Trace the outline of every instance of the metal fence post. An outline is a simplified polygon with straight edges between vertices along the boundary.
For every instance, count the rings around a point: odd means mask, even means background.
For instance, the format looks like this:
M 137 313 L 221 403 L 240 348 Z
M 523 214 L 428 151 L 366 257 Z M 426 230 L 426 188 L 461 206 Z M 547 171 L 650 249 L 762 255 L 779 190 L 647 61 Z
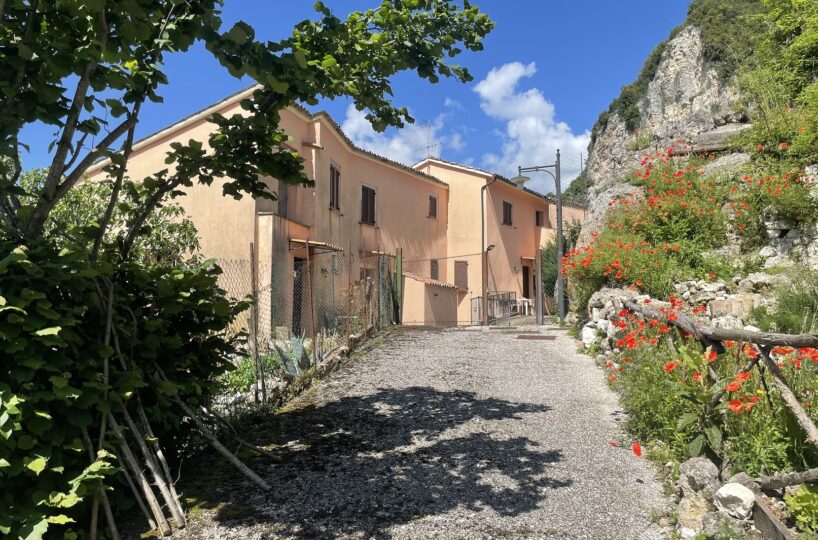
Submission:
M 536 315 L 536 324 L 540 326 L 544 324 L 543 309 L 543 305 L 542 274 L 542 248 L 538 248 L 536 252 L 535 268 L 536 270 L 535 292 L 536 298 L 535 297 Z
M 254 396 L 256 402 L 259 402 L 259 386 L 261 387 L 262 401 L 266 403 L 266 390 L 264 370 L 259 356 L 258 335 L 258 292 L 256 266 L 256 260 L 254 247 L 254 243 L 250 241 L 250 264 L 251 288 L 253 301 L 251 307 L 249 328 L 251 335 L 251 345 L 256 381 Z
M 403 321 L 403 248 L 399 248 L 396 250 L 397 256 L 395 263 L 395 292 L 398 302 L 398 307 L 397 318 L 395 321 L 396 324 L 401 324 Z

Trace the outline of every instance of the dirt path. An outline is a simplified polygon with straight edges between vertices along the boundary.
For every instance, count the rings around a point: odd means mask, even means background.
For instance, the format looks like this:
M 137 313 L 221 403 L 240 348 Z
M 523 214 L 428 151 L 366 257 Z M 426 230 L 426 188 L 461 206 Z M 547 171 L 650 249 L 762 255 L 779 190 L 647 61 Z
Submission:
M 644 458 L 636 458 L 629 449 L 611 447 L 610 441 L 621 437 L 618 402 L 590 358 L 576 353 L 576 342 L 560 331 L 555 341 L 525 340 L 507 332 L 400 330 L 363 358 L 342 369 L 280 414 L 261 422 L 250 435 L 282 456 L 278 465 L 261 459 L 251 462 L 274 487 L 270 493 L 262 493 L 231 473 L 217 481 L 205 480 L 204 505 L 181 538 L 601 538 L 663 538 L 663 532 L 650 521 L 651 512 L 665 505 L 658 483 Z

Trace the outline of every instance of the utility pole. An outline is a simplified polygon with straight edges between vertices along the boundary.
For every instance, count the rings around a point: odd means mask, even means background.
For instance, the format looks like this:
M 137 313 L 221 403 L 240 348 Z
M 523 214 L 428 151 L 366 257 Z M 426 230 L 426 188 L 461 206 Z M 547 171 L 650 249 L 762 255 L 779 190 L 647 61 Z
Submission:
M 560 325 L 564 324 L 565 316 L 564 287 L 564 278 L 562 272 L 562 261 L 564 248 L 562 207 L 561 192 L 560 152 L 558 148 L 556 155 L 555 172 L 555 183 L 557 203 L 557 282 L 556 288 Z
M 555 182 L 556 198 L 556 212 L 557 226 L 556 230 L 557 242 L 557 281 L 555 294 L 559 309 L 558 309 L 560 324 L 564 324 L 565 314 L 564 291 L 564 279 L 562 273 L 563 235 L 562 201 L 561 196 L 561 169 L 560 152 L 557 148 L 555 164 L 543 165 L 527 167 L 518 166 L 518 176 L 510 180 L 516 185 L 521 186 L 530 178 L 523 176 L 523 172 L 545 172 L 551 175 Z M 542 297 L 536 298 L 537 304 L 538 324 L 541 324 Z M 550 169 L 554 170 L 553 174 Z

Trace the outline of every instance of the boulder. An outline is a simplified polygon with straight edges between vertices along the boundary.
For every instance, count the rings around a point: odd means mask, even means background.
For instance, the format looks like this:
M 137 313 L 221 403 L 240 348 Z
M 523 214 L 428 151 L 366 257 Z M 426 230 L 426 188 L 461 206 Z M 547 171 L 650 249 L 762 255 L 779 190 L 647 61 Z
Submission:
M 728 515 L 741 520 L 746 520 L 751 517 L 755 501 L 755 496 L 752 490 L 742 484 L 735 482 L 729 482 L 718 489 L 715 494 L 714 499 L 715 506 L 722 512 Z
M 688 460 L 681 464 L 679 474 L 679 487 L 684 495 L 694 492 L 704 491 L 711 492 L 718 488 L 719 484 L 719 471 L 716 465 L 711 461 L 704 457 L 696 457 Z
M 580 335 L 582 341 L 586 348 L 590 347 L 592 344 L 596 342 L 598 338 L 598 334 L 596 326 L 594 323 L 587 323 L 582 329 Z
M 711 322 L 712 326 L 716 328 L 731 329 L 742 329 L 744 325 L 743 321 L 737 317 L 730 315 L 725 315 L 714 318 Z
M 677 532 L 682 539 L 689 540 L 694 540 L 703 529 L 703 517 L 714 510 L 714 509 L 708 497 L 700 492 L 692 492 L 687 494 L 681 499 L 677 508 Z
M 761 272 L 756 272 L 748 275 L 738 283 L 739 290 L 747 292 L 759 292 L 768 289 L 784 280 L 784 277 L 779 275 L 772 275 Z
M 721 156 L 703 166 L 700 170 L 705 176 L 717 173 L 727 173 L 732 172 L 739 168 L 742 165 L 750 160 L 751 156 L 747 153 L 733 153 Z

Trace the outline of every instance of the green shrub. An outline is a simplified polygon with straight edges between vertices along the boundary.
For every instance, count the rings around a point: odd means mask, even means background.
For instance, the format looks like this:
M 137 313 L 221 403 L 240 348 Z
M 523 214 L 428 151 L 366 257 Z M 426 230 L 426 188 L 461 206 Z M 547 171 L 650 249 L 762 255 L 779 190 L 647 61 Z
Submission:
M 746 107 L 754 126 L 738 139 L 748 148 L 754 149 L 761 145 L 773 151 L 782 143 L 788 144 L 787 155 L 799 166 L 818 162 L 818 85 L 815 59 L 818 54 L 818 5 L 811 0 L 765 0 L 765 10 L 756 18 L 763 26 L 762 39 L 748 69 L 743 72 L 739 80 Z
M 234 368 L 227 372 L 222 378 L 226 390 L 232 392 L 247 392 L 256 380 L 255 363 L 251 357 L 244 356 L 235 364 Z M 280 367 L 280 362 L 277 354 L 268 354 L 260 356 L 259 360 L 265 373 L 272 373 Z
M 772 310 L 765 307 L 756 308 L 752 314 L 755 324 L 764 331 L 773 331 L 787 333 L 813 333 L 818 327 L 818 273 L 808 268 L 795 268 L 787 271 L 787 279 L 775 287 L 772 293 L 775 306 Z
M 790 495 L 785 495 L 785 501 L 790 515 L 794 517 L 797 525 L 801 530 L 810 533 L 818 533 L 818 486 L 808 484 L 804 484 L 798 488 L 794 494 Z
M 27 537 L 31 531 L 43 531 L 50 524 L 81 523 L 91 501 L 106 477 L 115 473 L 117 462 L 106 452 L 99 453 L 91 464 L 85 443 L 86 435 L 100 433 L 101 412 L 119 413 L 130 404 L 137 389 L 156 436 L 175 441 L 180 452 L 185 449 L 190 424 L 180 421 L 185 414 L 170 405 L 170 396 L 179 395 L 193 406 L 207 401 L 219 387 L 217 377 L 228 368 L 236 343 L 219 334 L 245 305 L 231 303 L 217 286 L 218 268 L 210 265 L 184 269 L 126 263 L 117 267 L 112 325 L 118 333 L 111 346 L 105 346 L 107 284 L 114 280 L 112 265 L 102 261 L 94 268 L 83 250 L 73 251 L 43 239 L 27 247 L 19 246 L 16 237 L 0 233 L 0 358 L 4 358 L 0 380 L 0 532 L 6 535 Z M 107 390 L 101 374 L 107 374 L 110 386 Z M 127 350 L 127 360 L 118 353 Z M 160 367 L 168 379 L 158 375 Z

